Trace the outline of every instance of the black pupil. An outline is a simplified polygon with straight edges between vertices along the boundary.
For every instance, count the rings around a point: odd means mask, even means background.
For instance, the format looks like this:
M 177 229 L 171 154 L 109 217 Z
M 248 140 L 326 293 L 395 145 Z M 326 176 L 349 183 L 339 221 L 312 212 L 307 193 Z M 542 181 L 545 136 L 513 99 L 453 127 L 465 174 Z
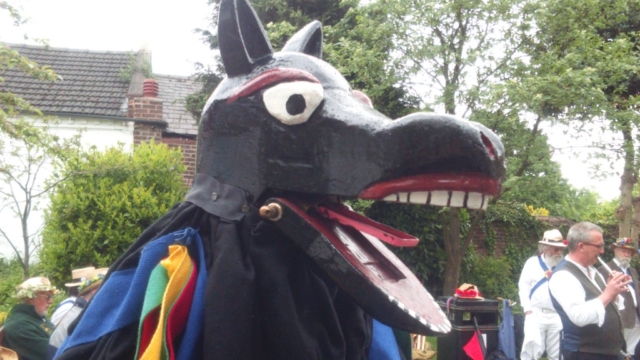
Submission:
M 303 113 L 306 107 L 306 103 L 304 98 L 302 95 L 298 94 L 292 94 L 288 99 L 286 103 L 286 108 L 287 112 L 291 115 L 297 115 Z

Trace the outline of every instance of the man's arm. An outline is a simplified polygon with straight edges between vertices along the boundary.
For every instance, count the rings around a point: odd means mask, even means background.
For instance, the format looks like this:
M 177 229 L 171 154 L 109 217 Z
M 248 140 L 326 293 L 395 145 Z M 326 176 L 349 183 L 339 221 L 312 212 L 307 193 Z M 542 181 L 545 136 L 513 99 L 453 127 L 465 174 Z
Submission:
M 531 289 L 537 281 L 533 279 L 531 273 L 532 273 L 531 258 L 525 262 L 519 280 L 518 285 L 520 305 L 521 305 L 526 315 L 531 313 L 530 299 L 529 297 Z
M 603 302 L 598 297 L 589 301 L 585 301 L 585 293 L 581 284 L 573 275 L 566 271 L 560 271 L 553 274 L 549 282 L 549 290 L 551 294 L 559 304 L 567 315 L 570 321 L 577 326 L 582 327 L 591 324 L 596 324 L 601 327 L 604 322 L 605 310 Z

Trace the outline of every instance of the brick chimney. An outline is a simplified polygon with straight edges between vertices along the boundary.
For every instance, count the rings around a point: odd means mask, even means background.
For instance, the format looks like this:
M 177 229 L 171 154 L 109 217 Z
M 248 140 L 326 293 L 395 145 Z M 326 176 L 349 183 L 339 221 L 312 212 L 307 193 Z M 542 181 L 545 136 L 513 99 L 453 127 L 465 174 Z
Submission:
M 145 75 L 142 69 L 145 63 L 150 64 L 151 54 L 144 46 L 137 54 L 135 67 L 133 70 L 128 93 L 128 106 L 127 117 L 134 119 L 134 145 L 149 141 L 154 138 L 156 142 L 161 142 L 162 138 L 162 132 L 166 127 L 166 123 L 163 119 L 163 105 L 162 100 L 158 99 L 158 82 L 154 79 L 145 79 Z

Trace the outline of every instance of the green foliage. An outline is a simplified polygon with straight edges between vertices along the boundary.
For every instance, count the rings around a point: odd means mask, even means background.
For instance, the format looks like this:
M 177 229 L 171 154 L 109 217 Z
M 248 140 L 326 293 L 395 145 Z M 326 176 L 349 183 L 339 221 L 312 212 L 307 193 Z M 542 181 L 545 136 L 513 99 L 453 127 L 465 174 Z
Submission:
M 396 29 L 389 20 L 389 10 L 385 1 L 373 1 L 367 5 L 351 8 L 338 23 L 332 26 L 325 26 L 324 59 L 338 69 L 343 76 L 348 80 L 353 88 L 365 92 L 371 99 L 376 109 L 392 118 L 396 118 L 418 110 L 420 103 L 419 98 L 411 94 L 407 89 L 410 79 L 409 75 L 400 64 L 400 60 L 392 55 L 397 45 L 393 42 L 397 35 Z
M 618 220 L 615 215 L 619 202 L 618 198 L 607 201 L 598 202 L 597 196 L 594 202 L 591 198 L 589 204 L 585 204 L 582 219 L 597 224 L 602 227 L 606 227 L 617 226 Z
M 252 4 L 260 20 L 265 24 L 285 21 L 297 28 L 301 28 L 313 20 L 319 20 L 325 25 L 331 26 L 341 21 L 347 12 L 358 4 L 359 0 L 254 0 Z
M 393 57 L 394 37 L 394 29 L 388 21 L 385 1 L 374 1 L 360 7 L 357 0 L 314 0 L 310 1 L 290 0 L 254 0 L 252 4 L 259 18 L 265 26 L 273 46 L 277 50 L 281 49 L 290 36 L 309 22 L 317 19 L 323 23 L 324 41 L 324 59 L 338 69 L 350 83 L 353 88 L 365 92 L 371 99 L 376 109 L 392 118 L 396 118 L 418 109 L 419 100 L 404 89 L 403 83 L 408 80 L 401 67 L 397 66 L 397 57 Z M 187 99 L 187 109 L 198 118 L 207 99 L 225 72 L 220 65 L 216 69 L 205 69 L 201 66 L 197 71 L 196 76 L 204 85 L 202 90 Z M 213 50 L 218 48 L 217 36 L 213 30 L 197 30 Z M 216 27 L 218 6 L 216 5 L 211 19 L 212 29 Z M 220 1 L 212 0 L 215 5 Z
M 43 233 L 43 247 L 40 253 L 41 264 L 54 284 L 60 284 L 67 279 L 72 268 L 88 266 L 105 267 L 110 266 L 138 236 L 141 232 L 183 198 L 187 190 L 180 175 L 185 171 L 180 150 L 170 150 L 164 144 L 144 143 L 135 147 L 132 154 L 121 148 L 111 148 L 104 152 L 92 151 L 69 159 L 60 170 L 62 176 L 70 178 L 60 185 L 51 196 L 51 205 L 46 212 Z
M 443 281 L 446 262 L 442 224 L 441 218 L 443 209 L 429 206 L 377 202 L 370 205 L 364 212 L 367 217 L 420 238 L 419 244 L 412 248 L 403 248 L 389 247 L 412 271 L 431 293 L 437 295 L 442 294 Z M 468 251 L 462 263 L 462 272 L 471 271 L 472 263 L 470 259 L 474 256 L 473 251 Z M 463 230 L 468 230 L 469 219 L 467 214 L 461 218 L 463 225 Z
M 461 283 L 470 283 L 476 285 L 485 299 L 496 299 L 500 297 L 517 301 L 518 295 L 517 283 L 512 280 L 509 275 L 518 269 L 513 269 L 507 257 L 496 258 L 483 256 L 481 257 L 474 257 L 471 263 L 472 271 L 463 273 L 460 280 Z
M 123 67 L 119 70 L 119 76 L 121 80 L 127 83 L 131 82 L 133 75 L 136 71 L 140 71 L 143 74 L 144 78 L 154 78 L 152 70 L 152 66 L 150 57 L 145 53 L 134 53 L 129 53 L 129 57 L 127 65 Z M 143 57 L 140 60 L 139 57 Z
M 24 279 L 30 278 L 30 259 L 32 255 L 39 247 L 39 232 L 29 228 L 29 218 L 32 212 L 39 209 L 40 200 L 58 183 L 44 181 L 42 174 L 47 167 L 53 166 L 66 158 L 80 147 L 78 137 L 62 138 L 49 132 L 49 127 L 53 122 L 46 118 L 39 118 L 39 126 L 33 125 L 31 121 L 18 118 L 10 120 L 11 132 L 8 137 L 4 137 L 4 142 L 0 136 L 0 183 L 5 185 L 0 187 L 0 215 L 8 221 L 15 220 L 22 225 L 20 235 L 11 235 L 0 228 L 0 240 L 5 241 L 10 245 L 18 261 L 22 262 Z
M 11 49 L 8 45 L 0 43 L 0 84 L 5 81 L 2 75 L 6 69 L 15 69 L 37 80 L 45 82 L 51 82 L 60 79 L 49 66 L 41 66 L 25 57 L 20 55 L 16 50 Z M 28 102 L 12 93 L 0 91 L 0 132 L 4 133 L 12 137 L 18 136 L 13 124 L 8 120 L 22 114 L 26 114 L 34 116 L 40 116 L 43 114 L 36 108 L 31 106 Z
M 208 99 L 218 85 L 222 80 L 222 69 L 214 70 L 209 67 L 205 67 L 201 64 L 196 64 L 197 70 L 196 74 L 193 77 L 195 81 L 201 83 L 202 87 L 198 92 L 188 95 L 185 100 L 185 104 L 186 110 L 190 112 L 199 124 L 202 111 Z
M 0 257 L 0 313 L 7 313 L 11 308 L 11 307 L 17 303 L 17 299 L 13 297 L 16 293 L 16 287 L 24 281 L 21 262 L 17 259 L 9 260 Z M 0 314 L 0 326 L 4 322 Z
M 541 238 L 543 233 L 546 229 L 545 225 L 538 221 L 527 212 L 523 205 L 498 202 L 495 206 L 489 207 L 482 222 L 482 226 L 486 234 L 491 232 L 499 226 L 508 242 L 504 250 L 504 261 L 509 264 L 510 271 L 502 274 L 514 284 L 517 284 L 522 269 L 527 259 L 536 254 L 537 248 L 537 242 L 532 240 Z M 488 257 L 495 257 L 495 252 L 489 252 Z

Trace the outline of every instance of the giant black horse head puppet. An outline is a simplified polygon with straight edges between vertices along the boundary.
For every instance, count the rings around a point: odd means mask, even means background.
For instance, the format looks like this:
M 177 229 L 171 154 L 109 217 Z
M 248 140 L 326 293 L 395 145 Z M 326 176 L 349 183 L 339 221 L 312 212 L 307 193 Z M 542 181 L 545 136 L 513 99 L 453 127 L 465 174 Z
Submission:
M 385 322 L 417 332 L 448 331 L 447 319 L 440 319 L 435 307 L 429 311 L 428 293 L 412 289 L 403 295 L 390 289 L 399 284 L 397 291 L 407 286 L 419 286 L 412 275 L 389 254 L 382 255 L 364 239 L 352 239 L 335 226 L 336 222 L 361 230 L 376 225 L 353 214 L 340 204 L 340 200 L 357 198 L 419 204 L 485 209 L 490 198 L 498 193 L 504 172 L 503 147 L 497 135 L 482 125 L 451 116 L 419 113 L 392 120 L 375 110 L 366 96 L 353 90 L 336 69 L 322 60 L 322 30 L 320 22 L 313 22 L 302 29 L 286 44 L 281 52 L 274 52 L 261 24 L 247 0 L 221 1 L 218 34 L 221 56 L 228 76 L 213 93 L 204 111 L 198 140 L 197 171 L 250 192 L 255 205 L 274 204 L 300 216 L 328 240 L 328 247 L 347 246 L 343 254 L 347 259 L 356 247 L 366 260 L 351 259 L 351 265 L 373 283 L 383 283 L 381 292 L 363 291 L 367 286 L 356 286 L 348 276 L 326 264 L 322 264 L 329 274 L 355 298 L 361 297 L 359 304 Z M 287 224 L 287 218 L 274 223 L 306 249 L 314 242 L 315 233 L 306 243 L 301 237 L 299 224 Z M 404 304 L 417 322 L 396 312 L 392 305 L 381 305 L 390 298 Z M 386 229 L 380 227 L 379 238 L 384 239 Z M 287 200 L 266 200 L 269 196 Z M 382 298 L 376 304 L 376 294 Z
M 434 335 L 449 332 L 451 324 L 415 276 L 379 240 L 402 246 L 416 245 L 417 239 L 358 215 L 341 202 L 345 199 L 364 199 L 484 210 L 490 198 L 498 194 L 504 173 L 503 147 L 497 136 L 484 126 L 451 116 L 419 113 L 393 120 L 374 110 L 367 96 L 352 89 L 336 69 L 322 60 L 322 26 L 314 21 L 294 35 L 281 52 L 274 53 L 262 25 L 247 0 L 221 0 L 219 12 L 218 37 L 220 52 L 228 77 L 215 90 L 204 109 L 197 142 L 197 175 L 188 197 L 150 227 L 112 267 L 102 289 L 88 307 L 66 347 L 59 350 L 60 359 L 127 359 L 139 353 L 147 320 L 140 317 L 141 293 L 158 293 L 149 277 L 148 255 L 171 242 L 191 244 L 185 238 L 195 236 L 202 249 L 201 261 L 189 251 L 207 286 L 196 287 L 192 308 L 187 333 L 174 339 L 181 358 L 232 359 L 312 359 L 365 358 L 375 337 L 374 324 L 383 323 L 401 330 Z M 109 292 L 122 292 L 125 287 L 128 295 L 113 300 Z

